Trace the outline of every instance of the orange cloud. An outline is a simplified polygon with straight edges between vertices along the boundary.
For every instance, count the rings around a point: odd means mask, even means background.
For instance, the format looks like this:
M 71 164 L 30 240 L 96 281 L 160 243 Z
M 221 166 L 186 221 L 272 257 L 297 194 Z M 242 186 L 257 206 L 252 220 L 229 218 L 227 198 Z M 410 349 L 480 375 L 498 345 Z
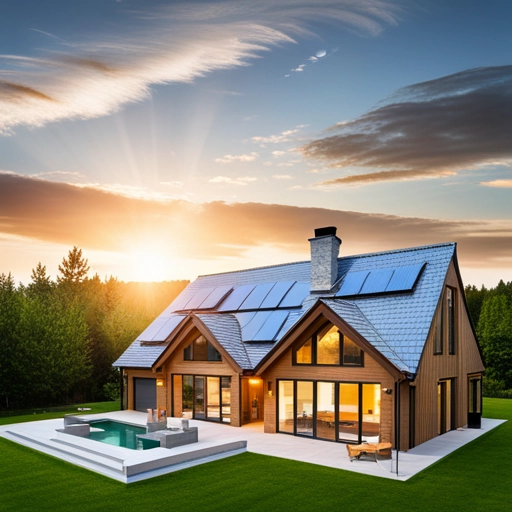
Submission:
M 148 244 L 145 250 L 162 243 L 173 248 L 173 253 L 182 258 L 213 260 L 221 258 L 240 257 L 263 246 L 273 247 L 282 252 L 300 254 L 307 260 L 309 250 L 307 241 L 315 228 L 326 225 L 336 225 L 340 236 L 344 241 L 342 253 L 353 254 L 450 241 L 458 242 L 461 262 L 470 267 L 487 268 L 509 268 L 512 262 L 512 221 L 448 221 L 334 210 L 253 203 L 228 204 L 221 202 L 195 204 L 184 201 L 157 202 L 127 197 L 89 188 L 25 177 L 10 173 L 0 173 L 0 233 L 73 246 L 77 245 L 85 249 L 122 252 L 141 248 L 136 246 L 142 238 Z M 261 261 L 261 265 L 276 263 L 273 261 Z

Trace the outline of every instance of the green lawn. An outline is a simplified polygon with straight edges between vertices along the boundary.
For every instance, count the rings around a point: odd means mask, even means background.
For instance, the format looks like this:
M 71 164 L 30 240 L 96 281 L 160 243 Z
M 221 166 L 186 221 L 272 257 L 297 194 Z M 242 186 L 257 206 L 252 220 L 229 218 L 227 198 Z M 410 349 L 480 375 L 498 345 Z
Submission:
M 42 409 L 35 409 L 19 412 L 4 412 L 0 413 L 0 425 L 4 425 L 14 423 L 19 423 L 42 420 L 60 418 L 65 414 L 72 413 L 77 414 L 92 414 L 116 411 L 120 410 L 120 401 L 109 401 L 107 402 L 101 402 L 80 404 L 65 406 L 53 407 Z M 90 411 L 79 411 L 78 408 L 90 408 Z
M 512 425 L 509 421 L 449 456 L 406 482 L 401 482 L 249 453 L 243 454 L 134 484 L 126 485 L 4 440 L 0 438 L 0 511 L 124 511 L 150 512 L 171 511 L 309 511 L 424 511 L 481 511 L 492 512 L 509 510 L 512 493 Z M 512 400 L 498 399 L 484 399 L 485 417 L 512 419 Z

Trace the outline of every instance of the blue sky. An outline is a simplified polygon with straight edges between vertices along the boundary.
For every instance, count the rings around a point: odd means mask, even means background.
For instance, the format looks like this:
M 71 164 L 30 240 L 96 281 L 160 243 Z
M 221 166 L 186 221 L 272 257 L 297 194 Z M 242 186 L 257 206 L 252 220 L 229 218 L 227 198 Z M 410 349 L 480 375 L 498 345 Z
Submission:
M 393 1 L 317 0 L 183 2 L 94 0 L 83 3 L 60 1 L 20 1 L 1 8 L 0 33 L 0 270 L 25 282 L 39 260 L 54 277 L 58 263 L 73 245 L 81 246 L 95 272 L 127 280 L 191 278 L 199 274 L 308 258 L 307 237 L 320 225 L 336 224 L 346 254 L 457 240 L 464 281 L 494 286 L 499 278 L 511 281 L 512 97 L 511 31 L 512 3 L 505 1 Z

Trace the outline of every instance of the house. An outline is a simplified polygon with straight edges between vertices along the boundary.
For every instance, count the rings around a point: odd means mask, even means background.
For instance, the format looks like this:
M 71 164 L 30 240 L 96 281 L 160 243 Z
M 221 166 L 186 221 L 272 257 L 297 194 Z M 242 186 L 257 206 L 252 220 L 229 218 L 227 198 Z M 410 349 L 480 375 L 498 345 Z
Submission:
M 341 242 L 334 227 L 315 229 L 315 237 L 310 239 L 311 261 L 307 261 L 204 276 L 192 282 L 114 363 L 122 372 L 123 407 L 143 411 L 149 408 L 164 408 L 173 416 L 215 421 L 237 426 L 256 421 L 263 422 L 265 433 L 282 433 L 346 443 L 381 440 L 405 450 L 463 425 L 480 427 L 483 362 L 468 312 L 458 266 L 455 242 L 353 256 L 339 256 Z

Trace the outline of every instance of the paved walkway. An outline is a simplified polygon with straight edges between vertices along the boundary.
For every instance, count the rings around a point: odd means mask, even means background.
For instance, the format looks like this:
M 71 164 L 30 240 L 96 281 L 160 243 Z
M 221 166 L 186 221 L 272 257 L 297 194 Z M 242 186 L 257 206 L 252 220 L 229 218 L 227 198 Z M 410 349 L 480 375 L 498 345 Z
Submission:
M 215 444 L 247 440 L 247 451 L 272 456 L 284 458 L 346 470 L 374 476 L 404 481 L 461 447 L 507 421 L 483 418 L 481 429 L 459 429 L 435 438 L 413 449 L 398 454 L 398 475 L 397 470 L 396 452 L 393 451 L 391 460 L 381 460 L 376 463 L 368 459 L 350 462 L 345 444 L 304 438 L 283 434 L 263 434 L 263 423 L 255 423 L 239 428 L 203 421 L 190 420 L 190 425 L 199 427 L 199 442 L 193 447 L 210 446 Z M 9 431 L 36 437 L 54 436 L 55 428 L 62 428 L 62 420 L 46 420 L 46 421 L 0 426 L 0 436 Z M 147 414 L 133 411 L 119 411 L 109 413 L 86 416 L 91 419 L 99 417 L 145 425 Z M 138 452 L 137 456 L 147 458 L 153 450 Z M 205 460 L 196 463 L 209 462 Z

